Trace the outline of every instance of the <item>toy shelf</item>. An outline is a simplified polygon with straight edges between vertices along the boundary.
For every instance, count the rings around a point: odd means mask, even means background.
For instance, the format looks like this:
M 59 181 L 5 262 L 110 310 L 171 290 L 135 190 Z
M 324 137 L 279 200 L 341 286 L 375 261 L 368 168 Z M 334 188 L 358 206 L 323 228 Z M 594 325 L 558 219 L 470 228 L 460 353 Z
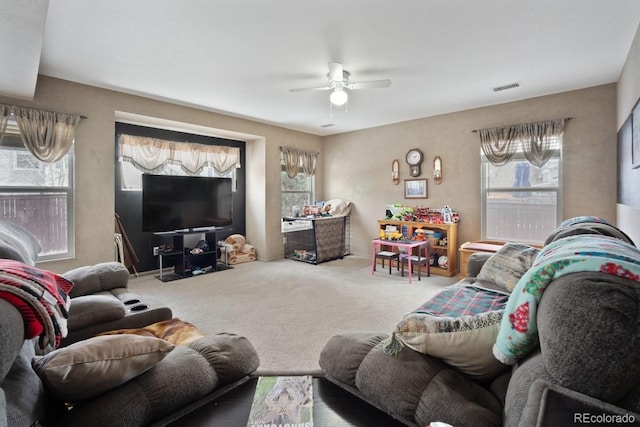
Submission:
M 379 230 L 385 230 L 388 225 L 397 227 L 397 231 L 402 231 L 404 225 L 407 229 L 407 234 L 412 237 L 416 229 L 429 230 L 442 234 L 440 240 L 446 240 L 446 245 L 434 244 L 429 245 L 430 254 L 434 254 L 434 259 L 438 257 L 446 256 L 447 262 L 444 268 L 436 263 L 431 264 L 431 273 L 448 277 L 454 277 L 457 273 L 457 256 L 458 252 L 457 241 L 457 223 L 452 223 L 448 224 L 442 223 L 433 223 L 418 221 L 409 221 L 385 220 L 378 220 Z M 385 248 L 383 244 L 381 250 L 391 250 L 392 248 Z M 427 269 L 423 266 L 423 271 Z

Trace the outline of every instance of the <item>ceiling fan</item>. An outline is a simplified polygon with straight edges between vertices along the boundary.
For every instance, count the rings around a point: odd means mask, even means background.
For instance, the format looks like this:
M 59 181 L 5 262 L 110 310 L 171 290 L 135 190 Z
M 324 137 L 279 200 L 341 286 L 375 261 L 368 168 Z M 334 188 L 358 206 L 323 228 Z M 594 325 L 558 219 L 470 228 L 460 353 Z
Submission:
M 341 106 L 345 104 L 348 100 L 348 94 L 346 90 L 355 90 L 373 88 L 385 88 L 391 86 L 391 80 L 387 79 L 359 82 L 349 82 L 350 73 L 344 69 L 342 64 L 337 62 L 328 62 L 329 71 L 327 75 L 328 79 L 328 84 L 321 86 L 302 88 L 290 89 L 290 92 L 312 91 L 325 90 L 331 90 L 330 101 L 332 105 Z

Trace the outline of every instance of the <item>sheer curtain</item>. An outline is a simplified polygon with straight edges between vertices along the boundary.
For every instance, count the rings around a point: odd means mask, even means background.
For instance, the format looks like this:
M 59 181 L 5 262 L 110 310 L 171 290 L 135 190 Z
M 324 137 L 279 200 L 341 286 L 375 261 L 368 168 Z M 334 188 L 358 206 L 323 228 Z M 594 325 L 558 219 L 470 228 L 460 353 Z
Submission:
M 40 161 L 51 163 L 58 161 L 68 152 L 74 141 L 76 127 L 82 116 L 71 114 L 62 113 L 4 104 L 0 104 L 0 142 L 5 133 L 9 115 L 13 115 L 18 126 L 21 139 L 26 148 Z
M 304 176 L 309 177 L 314 176 L 316 170 L 317 158 L 317 153 L 303 152 L 301 155 L 301 160 Z
M 12 106 L 10 108 L 19 128 L 21 138 L 25 146 L 35 157 L 44 162 L 52 163 L 58 161 L 68 152 L 72 145 L 74 140 L 76 127 L 82 117 L 77 115 L 47 111 L 24 107 Z
M 240 166 L 240 149 L 236 147 L 222 146 L 192 143 L 170 141 L 149 137 L 121 134 L 118 139 L 119 144 L 119 155 L 125 161 L 129 162 L 137 169 L 143 172 L 152 173 L 162 169 L 168 164 L 179 165 L 184 172 L 190 175 L 198 175 L 205 166 L 210 166 L 223 176 L 232 169 Z
M 554 146 L 553 142 L 563 131 L 566 123 L 566 119 L 560 119 L 558 120 L 552 120 L 524 125 L 521 140 L 525 158 L 533 165 L 537 167 L 541 167 L 545 165 L 553 153 Z
M 3 143 L 2 142 L 8 121 L 9 116 L 10 112 L 8 107 L 3 104 L 0 104 L 0 143 Z
M 286 171 L 289 178 L 293 178 L 297 176 L 299 170 L 300 164 L 300 155 L 297 149 L 290 148 L 281 148 L 281 152 L 283 156 Z
M 304 175 L 308 177 L 314 176 L 316 169 L 318 153 L 298 150 L 293 148 L 281 147 L 281 151 L 284 161 L 286 171 L 289 178 L 293 178 L 297 176 L 300 167 L 302 167 Z
M 501 127 L 482 129 L 478 130 L 483 153 L 491 163 L 497 166 L 503 165 L 509 162 L 520 146 L 525 157 L 532 165 L 539 167 L 543 167 L 552 155 L 555 148 L 554 143 L 555 139 L 561 135 L 564 130 L 568 118 L 523 124 L 519 124 Z
M 483 152 L 489 161 L 495 165 L 504 165 L 510 161 L 517 149 L 519 141 L 517 140 L 518 134 L 516 129 L 510 127 L 508 128 L 502 128 L 482 129 L 478 131 L 480 136 L 481 146 Z

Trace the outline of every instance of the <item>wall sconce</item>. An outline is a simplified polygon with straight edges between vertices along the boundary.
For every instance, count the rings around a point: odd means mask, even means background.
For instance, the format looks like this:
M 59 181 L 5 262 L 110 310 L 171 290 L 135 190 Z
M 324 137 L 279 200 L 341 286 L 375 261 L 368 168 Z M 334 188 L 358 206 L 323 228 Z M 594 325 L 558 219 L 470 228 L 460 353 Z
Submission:
M 399 161 L 396 159 L 392 161 L 392 175 L 391 173 L 393 183 L 394 185 L 398 185 L 400 181 L 399 176 Z
M 442 181 L 443 177 L 442 160 L 439 155 L 434 158 L 433 168 L 434 178 L 435 185 L 436 184 L 440 184 Z

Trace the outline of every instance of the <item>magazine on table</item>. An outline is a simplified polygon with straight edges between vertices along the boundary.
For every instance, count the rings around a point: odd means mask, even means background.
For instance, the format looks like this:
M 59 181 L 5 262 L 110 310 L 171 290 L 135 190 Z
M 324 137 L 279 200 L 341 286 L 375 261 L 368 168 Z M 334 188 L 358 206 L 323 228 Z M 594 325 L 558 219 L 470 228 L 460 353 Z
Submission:
M 313 427 L 313 397 L 312 376 L 267 376 L 259 377 L 257 383 L 247 427 Z

